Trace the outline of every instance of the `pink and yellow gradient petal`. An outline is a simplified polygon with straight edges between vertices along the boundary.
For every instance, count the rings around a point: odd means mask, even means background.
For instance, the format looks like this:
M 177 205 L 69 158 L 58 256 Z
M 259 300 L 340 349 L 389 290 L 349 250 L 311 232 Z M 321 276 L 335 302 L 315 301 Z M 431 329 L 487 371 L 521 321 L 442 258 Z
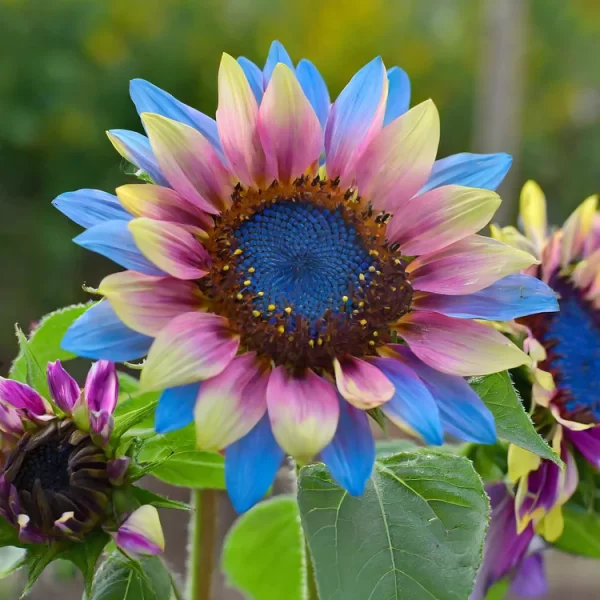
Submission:
M 351 356 L 347 356 L 333 361 L 337 388 L 342 397 L 357 408 L 366 410 L 380 406 L 392 398 L 394 394 L 394 385 L 376 365 Z
M 430 174 L 438 148 L 440 131 L 439 116 L 437 109 L 431 100 L 426 100 L 381 130 L 362 155 L 356 170 L 356 179 L 360 195 L 370 198 L 376 209 L 391 212 L 399 211 L 425 184 Z
M 585 240 L 592 228 L 598 204 L 598 196 L 594 195 L 589 197 L 572 213 L 563 226 L 562 230 L 561 257 L 561 265 L 564 269 L 583 252 Z
M 265 365 L 260 363 L 253 352 L 248 352 L 235 358 L 222 373 L 202 383 L 195 406 L 196 440 L 197 447 L 204 450 L 220 450 L 237 441 L 251 431 L 266 412 L 266 393 L 269 376 Z
M 205 229 L 212 226 L 212 220 L 209 215 L 193 204 L 185 200 L 173 189 L 156 185 L 140 184 L 127 184 L 116 189 L 116 193 L 123 207 L 135 217 L 146 217 L 154 220 L 171 222 L 179 224 L 191 232 L 201 237 L 205 236 Z
M 388 225 L 386 233 L 388 239 L 399 244 L 403 255 L 412 256 L 434 252 L 477 232 L 488 223 L 501 203 L 500 197 L 494 191 L 452 185 L 436 188 L 419 196 L 417 200 L 401 207 L 393 216 Z
M 269 172 L 274 172 L 278 180 L 285 184 L 291 183 L 310 167 L 314 175 L 323 143 L 322 130 L 318 119 L 311 105 L 305 95 L 295 75 L 286 65 L 280 63 L 275 66 L 272 77 L 262 100 L 259 111 L 258 130 L 269 167 Z
M 194 280 L 205 276 L 210 268 L 211 260 L 210 256 L 200 242 L 188 231 L 179 225 L 146 218 L 138 218 L 131 221 L 128 226 L 135 243 L 142 254 L 150 261 L 165 272 L 179 279 L 188 280 Z
M 100 284 L 98 291 L 107 298 L 118 317 L 126 326 L 140 333 L 154 337 L 177 315 L 203 309 L 202 298 L 195 283 L 170 277 L 160 277 L 150 276 L 130 271 L 124 271 L 107 276 Z
M 129 556 L 134 558 L 147 555 L 156 555 L 162 553 L 165 548 L 165 542 L 158 512 L 155 507 L 148 505 L 143 505 L 133 512 L 129 517 L 121 526 L 114 537 L 116 545 Z
M 531 255 L 493 239 L 477 235 L 471 235 L 441 250 L 417 258 L 409 264 L 407 268 L 413 288 L 417 290 L 453 295 L 462 295 L 480 291 L 506 276 L 520 271 L 539 262 Z
M 472 321 L 450 317 L 441 314 L 418 311 L 407 314 L 397 323 L 396 329 L 409 346 L 413 353 L 426 364 L 444 373 L 463 376 L 486 375 L 530 363 L 530 358 L 502 334 L 491 327 Z
M 270 178 L 274 178 L 274 173 L 266 173 L 266 161 L 258 131 L 258 120 L 259 108 L 257 102 L 242 68 L 232 56 L 223 53 L 218 75 L 218 105 L 216 117 L 220 140 L 232 172 L 244 185 L 261 187 Z
M 153 113 L 143 113 L 141 117 L 148 134 L 153 149 L 160 167 L 172 187 L 186 200 L 207 213 L 216 214 L 230 205 L 232 184 L 230 178 L 230 174 L 212 145 L 200 132 L 187 125 Z
M 151 347 L 140 379 L 141 388 L 146 391 L 166 389 L 211 378 L 223 371 L 231 362 L 236 355 L 239 345 L 239 337 L 229 330 L 226 318 L 210 313 L 192 312 L 181 315 L 170 321 L 159 333 Z
M 520 198 L 520 212 L 526 237 L 533 243 L 538 255 L 541 251 L 545 243 L 547 234 L 548 225 L 546 211 L 546 200 L 543 192 L 536 182 L 530 180 L 526 182 L 521 191 Z
M 283 365 L 274 369 L 270 376 L 267 391 L 267 404 L 274 437 L 285 452 L 302 462 L 308 462 L 332 441 L 338 426 L 339 412 L 338 398 L 335 387 L 329 382 L 315 374 L 312 370 L 306 368 L 305 372 L 290 374 Z

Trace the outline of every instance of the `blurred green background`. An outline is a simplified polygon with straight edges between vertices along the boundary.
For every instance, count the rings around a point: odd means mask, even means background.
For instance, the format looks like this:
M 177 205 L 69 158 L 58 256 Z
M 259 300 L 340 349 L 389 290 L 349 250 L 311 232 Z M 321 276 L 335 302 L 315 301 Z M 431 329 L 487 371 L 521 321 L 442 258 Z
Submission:
M 0 374 L 4 374 L 16 350 L 12 326 L 17 321 L 25 329 L 50 309 L 86 299 L 80 284 L 96 285 L 113 267 L 105 260 L 79 248 L 70 241 L 81 230 L 56 211 L 49 202 L 60 193 L 84 187 L 112 190 L 128 180 L 123 164 L 106 137 L 105 130 L 117 127 L 142 131 L 128 93 L 128 81 L 136 76 L 148 79 L 184 101 L 212 115 L 216 107 L 216 76 L 221 52 L 247 56 L 262 65 L 272 39 L 282 40 L 295 61 L 307 56 L 325 74 L 333 99 L 357 69 L 380 53 L 388 67 L 398 64 L 412 77 L 413 103 L 432 97 L 440 109 L 442 124 L 441 156 L 463 151 L 508 151 L 516 157 L 512 172 L 501 190 L 505 202 L 500 221 L 514 221 L 519 187 L 528 177 L 538 180 L 547 192 L 551 219 L 559 224 L 584 197 L 600 190 L 600 0 L 229 0 L 0 0 Z M 560 559 L 554 562 L 556 598 L 560 598 Z M 583 590 L 590 569 L 584 569 L 577 577 Z M 170 554 L 177 564 L 183 557 Z M 179 555 L 183 546 L 179 532 Z

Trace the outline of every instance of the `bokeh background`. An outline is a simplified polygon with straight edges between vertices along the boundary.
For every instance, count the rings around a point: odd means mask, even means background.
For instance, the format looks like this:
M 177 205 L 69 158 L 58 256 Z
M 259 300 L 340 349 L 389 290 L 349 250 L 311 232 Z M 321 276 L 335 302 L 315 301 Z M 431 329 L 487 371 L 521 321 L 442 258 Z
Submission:
M 144 77 L 210 115 L 216 108 L 216 75 L 221 52 L 244 55 L 262 64 L 273 38 L 284 42 L 293 59 L 310 58 L 324 74 L 334 98 L 357 69 L 379 53 L 388 66 L 401 65 L 412 78 L 414 104 L 431 96 L 441 111 L 442 133 L 440 156 L 463 151 L 508 151 L 515 157 L 514 166 L 501 191 L 505 203 L 498 219 L 505 224 L 515 219 L 519 187 L 530 177 L 541 183 L 548 195 L 550 218 L 558 224 L 589 194 L 600 191 L 600 0 L 20 0 L 0 0 L 0 374 L 4 374 L 17 349 L 12 330 L 15 321 L 25 328 L 51 309 L 86 299 L 80 284 L 96 285 L 112 268 L 106 261 L 70 243 L 80 230 L 52 208 L 50 201 L 61 192 L 87 187 L 110 191 L 130 178 L 104 131 L 113 128 L 142 129 L 128 94 L 128 81 L 135 77 Z M 585 562 L 556 558 L 552 570 L 557 599 L 567 583 L 571 598 L 587 598 L 600 578 Z

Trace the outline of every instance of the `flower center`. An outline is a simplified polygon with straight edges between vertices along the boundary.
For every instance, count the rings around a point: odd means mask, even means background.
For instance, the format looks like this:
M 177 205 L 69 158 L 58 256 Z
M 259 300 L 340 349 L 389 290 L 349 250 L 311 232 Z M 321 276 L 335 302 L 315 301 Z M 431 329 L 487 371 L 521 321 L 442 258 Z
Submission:
M 74 424 L 66 420 L 52 422 L 39 431 L 25 434 L 7 459 L 4 472 L 5 481 L 13 486 L 17 493 L 18 501 L 17 513 L 28 515 L 31 523 L 46 535 L 59 537 L 65 533 L 56 527 L 56 522 L 67 513 L 73 513 L 67 533 L 74 538 L 94 528 L 105 512 L 111 488 L 106 470 L 107 460 L 102 449 L 95 445 L 88 435 L 76 429 Z
M 387 215 L 374 215 L 370 206 L 351 190 L 341 191 L 336 182 L 300 178 L 292 186 L 282 187 L 276 182 L 266 191 L 237 189 L 232 207 L 218 219 L 206 245 L 213 258 L 213 268 L 210 275 L 198 283 L 214 311 L 227 317 L 248 350 L 254 350 L 278 364 L 330 368 L 332 358 L 348 353 L 373 353 L 376 346 L 390 342 L 391 336 L 389 325 L 409 310 L 413 293 L 405 272 L 405 262 L 394 248 L 389 247 L 385 239 Z
M 561 417 L 584 423 L 600 422 L 600 382 L 598 378 L 600 371 L 600 312 L 584 299 L 580 290 L 565 278 L 557 277 L 550 285 L 560 296 L 560 312 L 541 315 L 546 319 L 539 338 L 547 351 L 547 359 L 541 367 L 553 373 L 558 391 L 555 403 L 561 407 Z M 536 336 L 540 333 L 533 331 Z

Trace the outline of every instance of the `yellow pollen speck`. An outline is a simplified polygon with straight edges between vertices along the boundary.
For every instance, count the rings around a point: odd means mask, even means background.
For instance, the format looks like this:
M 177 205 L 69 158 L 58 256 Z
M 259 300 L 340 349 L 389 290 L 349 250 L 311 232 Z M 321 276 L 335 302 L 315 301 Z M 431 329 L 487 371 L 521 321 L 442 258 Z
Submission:
M 365 305 L 364 301 L 360 301 L 362 302 L 359 302 L 359 307 L 362 307 L 360 308 L 364 307 L 364 303 Z
M 253 273 L 255 272 L 255 268 L 254 267 L 250 267 L 248 270 L 249 273 Z
M 369 340 L 368 344 L 371 346 L 374 346 L 375 344 L 376 343 L 372 340 Z
M 279 327 L 278 325 L 277 331 L 281 334 L 282 334 L 286 331 L 285 330 L 284 326 L 280 325 Z
M 259 291 L 257 295 L 260 297 L 263 297 L 264 296 L 264 292 L 263 291 Z
M 397 290 L 398 289 L 394 286 L 390 286 L 391 291 L 396 292 Z
M 320 338 L 318 338 L 317 343 L 320 347 L 323 343 L 323 340 Z
M 242 254 L 242 250 L 238 248 L 238 249 L 235 250 L 233 254 L 237 256 L 241 255 Z
M 359 280 L 362 281 L 366 280 L 365 279 L 364 273 L 363 275 L 362 272 L 359 276 Z
M 230 266 L 228 265 L 224 265 L 222 269 L 224 271 L 228 271 L 230 268 Z
M 236 296 L 237 301 L 238 300 L 242 300 L 243 299 L 243 295 L 240 293 L 239 292 Z
M 243 285 L 247 287 L 251 285 L 251 280 L 245 280 Z
M 370 266 L 368 270 L 370 271 L 368 272 L 375 272 L 376 270 L 377 269 L 373 266 Z
M 369 254 L 373 256 L 378 256 L 379 254 L 379 252 L 375 250 L 371 250 L 370 249 Z
M 260 317 L 261 314 L 260 311 L 256 310 L 253 310 L 252 313 L 254 317 Z
M 378 332 L 376 331 L 375 331 L 371 334 L 375 337 L 379 336 L 378 335 Z
M 292 342 L 294 339 L 293 335 L 291 335 L 288 337 L 288 341 Z
M 401 264 L 400 263 L 400 260 L 398 259 L 394 259 L 394 263 L 397 265 Z
M 276 307 L 274 304 L 269 304 L 267 308 L 269 312 L 270 311 L 274 311 Z
M 342 300 L 344 303 L 348 302 L 349 299 L 348 296 L 344 296 L 343 295 Z
M 311 348 L 314 348 L 315 344 L 314 340 L 312 339 L 310 339 L 308 343 Z
M 360 324 L 364 326 L 367 325 L 367 320 L 363 319 L 361 321 L 360 319 Z
M 290 314 L 292 312 L 292 308 L 291 307 L 287 307 L 283 310 L 288 314 Z

